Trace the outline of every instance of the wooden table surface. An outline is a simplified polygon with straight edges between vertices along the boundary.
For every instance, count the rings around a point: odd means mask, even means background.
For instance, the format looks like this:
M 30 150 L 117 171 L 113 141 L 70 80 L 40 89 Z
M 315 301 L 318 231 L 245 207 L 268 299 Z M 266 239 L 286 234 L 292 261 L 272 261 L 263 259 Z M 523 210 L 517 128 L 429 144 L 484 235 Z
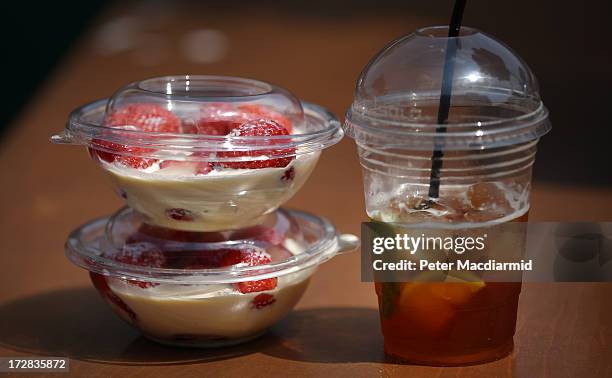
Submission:
M 282 85 L 306 100 L 324 105 L 340 116 L 350 103 L 354 82 L 361 68 L 388 40 L 432 21 L 420 18 L 365 15 L 348 19 L 311 17 L 307 15 L 261 13 L 246 8 L 222 15 L 212 12 L 125 6 L 105 12 L 36 94 L 15 123 L 0 148 L 0 170 L 7 173 L 0 188 L 2 207 L 0 214 L 0 356 L 45 355 L 71 357 L 70 374 L 77 376 L 250 376 L 423 376 L 428 377 L 559 376 L 612 377 L 612 284 L 525 284 L 521 297 L 514 354 L 494 363 L 462 368 L 436 368 L 391 364 L 384 359 L 373 286 L 360 282 L 358 253 L 340 256 L 322 266 L 295 311 L 262 338 L 247 345 L 217 350 L 189 350 L 166 348 L 147 341 L 113 315 L 92 288 L 84 271 L 71 265 L 63 255 L 63 244 L 69 231 L 89 219 L 111 213 L 121 205 L 82 148 L 50 145 L 48 136 L 63 129 L 68 111 L 88 101 L 106 96 L 126 82 L 164 74 L 225 74 L 252 77 Z M 325 152 L 312 177 L 287 206 L 328 217 L 341 231 L 357 233 L 364 214 L 360 170 L 352 141 L 347 139 Z M 530 220 L 609 220 L 612 213 L 612 193 L 606 189 L 549 185 L 535 180 Z M 224 43 L 212 56 L 190 58 L 181 47 L 212 35 L 199 29 L 216 30 L 212 37 Z M 124 30 L 119 39 L 112 33 Z

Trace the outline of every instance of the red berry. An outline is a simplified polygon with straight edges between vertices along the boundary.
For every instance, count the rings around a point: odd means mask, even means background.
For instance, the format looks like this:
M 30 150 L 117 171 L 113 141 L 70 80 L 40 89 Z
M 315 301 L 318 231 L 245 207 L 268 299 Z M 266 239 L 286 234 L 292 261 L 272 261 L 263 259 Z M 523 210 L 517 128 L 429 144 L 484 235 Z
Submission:
M 125 264 L 157 268 L 165 267 L 166 259 L 162 251 L 156 245 L 146 242 L 137 242 L 135 243 L 126 243 L 122 250 L 113 255 L 112 258 L 117 261 Z M 147 288 L 157 286 L 157 283 L 129 279 L 125 282 L 143 288 Z
M 234 121 L 228 120 L 216 120 L 200 119 L 196 124 L 196 129 L 198 134 L 218 136 L 223 136 L 228 134 L 234 129 L 240 126 L 241 122 Z
M 136 243 L 126 243 L 121 251 L 116 253 L 113 257 L 115 260 L 120 262 L 133 265 L 158 268 L 164 266 L 164 256 L 157 246 L 147 242 L 138 242 Z
M 198 162 L 196 166 L 195 173 L 197 175 L 204 175 L 209 173 L 214 169 L 214 165 L 212 163 L 208 162 Z
M 169 160 L 165 160 L 160 163 L 160 169 L 172 168 L 173 167 L 182 168 L 192 172 L 197 175 L 204 175 L 210 173 L 214 168 L 213 164 L 209 162 L 203 161 L 199 162 L 193 161 L 183 161 Z
M 238 106 L 239 111 L 246 116 L 247 120 L 260 119 L 270 119 L 274 120 L 281 125 L 291 134 L 292 129 L 292 125 L 288 118 L 285 117 L 276 112 L 258 105 L 250 104 L 246 104 Z
M 248 293 L 257 292 L 263 291 L 272 290 L 277 287 L 277 278 L 269 278 L 267 279 L 252 281 L 240 282 L 235 285 L 242 294 Z
M 252 302 L 253 306 L 257 309 L 260 309 L 264 307 L 272 305 L 276 300 L 273 295 L 267 293 L 263 293 L 258 295 L 254 298 Z
M 249 119 L 244 116 L 246 115 L 238 111 L 234 105 L 226 103 L 210 103 L 201 107 L 199 117 L 189 130 L 195 133 L 205 135 L 222 136 L 226 135 Z
M 147 168 L 156 162 L 156 159 L 145 158 L 137 156 L 144 154 L 149 150 L 147 149 L 124 145 L 111 142 L 99 139 L 92 139 L 89 150 L 92 156 L 97 156 L 108 163 L 117 162 L 126 166 L 139 169 Z M 109 152 L 111 151 L 116 151 L 117 153 Z
M 133 322 L 137 322 L 137 317 L 133 310 L 119 297 L 111 290 L 106 279 L 106 277 L 98 273 L 90 272 L 90 277 L 92 282 L 94 286 L 98 291 L 102 297 L 121 311 L 124 317 Z
M 286 170 L 281 178 L 282 181 L 291 182 L 295 177 L 295 171 L 294 167 L 290 167 L 290 168 Z
M 243 161 L 224 162 L 220 164 L 225 167 L 237 169 L 255 169 L 273 167 L 286 167 L 294 158 L 294 156 L 287 156 L 275 158 L 274 156 L 295 154 L 295 148 L 290 148 L 278 149 L 270 148 L 270 149 L 254 151 L 226 151 L 218 153 L 218 156 L 228 158 L 253 157 L 260 158 L 256 159 Z M 246 122 L 230 133 L 229 136 L 242 136 L 261 137 L 280 136 L 289 135 L 287 129 L 275 121 L 267 119 L 259 119 Z M 267 140 L 271 147 L 276 144 L 282 144 L 289 140 Z M 268 158 L 261 159 L 262 156 Z
M 195 219 L 194 214 L 190 211 L 185 209 L 179 208 L 170 208 L 172 209 L 167 209 L 165 213 L 170 218 L 177 221 L 188 221 L 186 222 L 192 221 Z
M 133 129 L 148 132 L 152 132 L 181 133 L 181 127 L 179 118 L 172 113 L 158 105 L 152 104 L 131 104 L 114 111 L 105 118 L 105 125 L 116 128 L 129 130 Z M 111 142 L 97 138 L 92 140 L 90 150 L 92 154 L 109 163 L 116 162 L 133 168 L 142 169 L 147 168 L 153 164 L 157 160 L 148 158 L 140 157 L 150 151 L 148 149 L 135 147 Z
M 228 251 L 227 249 L 220 249 L 218 250 L 205 250 L 183 251 L 178 255 L 182 256 L 179 262 L 179 268 L 188 269 L 206 269 L 219 268 L 225 266 L 223 261 Z
M 271 262 L 270 256 L 266 253 L 257 248 L 247 248 L 243 249 L 228 249 L 223 258 L 222 262 L 222 266 L 230 266 L 234 265 L 243 264 L 247 266 L 251 266 L 262 265 L 267 264 Z
M 215 250 L 212 251 L 200 249 L 199 243 L 212 243 L 221 242 L 225 240 L 223 233 L 217 232 L 199 232 L 176 230 L 168 228 L 151 225 L 144 223 L 139 227 L 137 232 L 127 238 L 126 243 L 131 243 L 145 242 L 154 245 L 163 252 L 165 261 L 164 267 L 182 269 L 200 269 L 221 267 L 221 262 L 224 252 Z
M 114 111 L 106 117 L 105 124 L 112 127 L 123 126 L 131 126 L 138 130 L 147 132 L 164 133 L 181 133 L 181 123 L 179 118 L 171 112 L 156 104 L 144 104 L 133 104 L 122 107 Z
M 254 266 L 267 264 L 271 262 L 271 258 L 267 253 L 255 248 L 249 248 L 245 249 L 236 249 L 228 250 L 222 261 L 222 266 L 228 266 L 242 264 L 249 266 Z M 233 285 L 242 293 L 247 293 L 271 290 L 277 287 L 277 278 L 262 279 L 264 280 L 240 282 Z

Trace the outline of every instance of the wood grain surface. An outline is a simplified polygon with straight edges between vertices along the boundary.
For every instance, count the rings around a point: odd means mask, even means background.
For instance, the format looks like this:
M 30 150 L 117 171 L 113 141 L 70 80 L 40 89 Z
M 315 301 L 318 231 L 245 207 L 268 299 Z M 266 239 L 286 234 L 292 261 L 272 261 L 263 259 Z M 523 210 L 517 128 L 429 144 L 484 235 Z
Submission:
M 0 170 L 6 173 L 0 187 L 1 208 L 0 219 L 0 356 L 45 355 L 71 357 L 70 375 L 93 377 L 124 376 L 142 377 L 197 376 L 327 376 L 350 377 L 406 376 L 425 377 L 576 377 L 612 377 L 612 284 L 525 284 L 520 303 L 515 352 L 508 358 L 482 365 L 458 368 L 438 368 L 392 364 L 384 359 L 373 286 L 359 281 L 359 254 L 340 255 L 320 268 L 295 311 L 260 339 L 246 345 L 217 350 L 171 349 L 149 342 L 115 317 L 93 290 L 84 271 L 70 264 L 63 255 L 63 244 L 69 231 L 87 220 L 114 212 L 121 204 L 82 148 L 51 145 L 49 137 L 63 128 L 69 111 L 85 102 L 107 96 L 127 82 L 153 76 L 179 73 L 240 75 L 273 82 L 292 91 L 302 99 L 326 106 L 341 117 L 350 103 L 355 80 L 370 57 L 391 39 L 432 21 L 418 16 L 380 17 L 365 14 L 356 18 L 312 17 L 306 14 L 258 14 L 256 9 L 243 9 L 224 14 L 199 10 L 120 6 L 104 13 L 39 90 L 13 126 L 0 147 Z M 365 218 L 360 169 L 352 141 L 348 138 L 325 152 L 309 182 L 287 205 L 327 217 L 343 232 L 359 233 L 359 224 Z M 535 179 L 530 220 L 609 220 L 612 213 L 612 193 L 606 189 L 543 184 Z M 191 59 L 183 52 L 187 34 L 200 29 L 221 31 L 226 44 L 221 59 L 208 63 Z M 114 22 L 128 22 L 132 47 L 109 51 L 107 46 Z

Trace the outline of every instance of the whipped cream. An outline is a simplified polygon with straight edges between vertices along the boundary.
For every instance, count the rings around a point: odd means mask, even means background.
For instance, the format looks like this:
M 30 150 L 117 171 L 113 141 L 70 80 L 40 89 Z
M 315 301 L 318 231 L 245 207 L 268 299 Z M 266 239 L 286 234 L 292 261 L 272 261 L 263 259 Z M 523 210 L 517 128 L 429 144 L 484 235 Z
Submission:
M 153 287 L 144 288 L 128 283 L 124 280 L 117 278 L 108 279 L 109 288 L 136 314 L 135 325 L 145 334 L 158 340 L 169 342 L 187 336 L 203 340 L 218 340 L 247 338 L 258 334 L 275 323 L 287 314 L 297 303 L 306 289 L 310 277 L 317 267 L 312 267 L 278 277 L 276 287 L 272 290 L 250 293 L 241 293 L 231 284 L 194 284 L 187 285 L 162 283 Z M 271 303 L 258 307 L 255 299 L 262 294 L 274 300 Z M 295 254 L 300 252 L 296 250 L 290 251 Z
M 299 153 L 287 167 L 277 168 L 245 169 L 217 168 L 206 174 L 197 174 L 189 164 L 172 165 L 161 169 L 158 162 L 145 169 L 137 169 L 114 163 L 100 162 L 108 173 L 116 189 L 125 199 L 128 205 L 149 218 L 148 222 L 164 227 L 195 231 L 212 231 L 243 228 L 259 223 L 262 217 L 276 209 L 294 195 L 302 186 L 313 170 L 321 152 Z M 187 211 L 189 220 L 176 219 L 168 215 L 168 210 L 179 209 Z

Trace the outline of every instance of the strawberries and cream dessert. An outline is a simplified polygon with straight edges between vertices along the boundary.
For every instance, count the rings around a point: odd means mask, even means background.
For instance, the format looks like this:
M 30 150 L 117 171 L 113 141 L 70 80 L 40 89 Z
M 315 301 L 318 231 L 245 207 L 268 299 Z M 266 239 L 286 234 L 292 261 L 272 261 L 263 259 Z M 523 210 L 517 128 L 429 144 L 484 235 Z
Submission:
M 302 102 L 285 90 L 259 81 L 232 77 L 187 75 L 155 78 L 129 84 L 107 99 L 88 104 L 72 112 L 64 133 L 52 137 L 52 142 L 83 145 L 106 174 L 127 205 L 112 216 L 87 223 L 73 232 L 66 243 L 66 254 L 71 261 L 89 271 L 93 285 L 118 315 L 153 340 L 172 345 L 210 347 L 239 343 L 256 337 L 287 314 L 299 300 L 317 266 L 342 250 L 355 248 L 355 236 L 342 241 L 331 224 L 316 216 L 278 208 L 301 188 L 314 168 L 322 150 L 338 142 L 343 135 L 338 120 L 323 108 Z
M 269 84 L 247 79 L 210 76 L 171 76 L 132 83 L 116 92 L 111 98 L 86 105 L 72 113 L 65 132 L 52 138 L 54 142 L 86 145 L 91 156 L 107 173 L 115 190 L 125 201 L 127 205 L 148 217 L 150 223 L 174 229 L 197 231 L 211 231 L 242 228 L 258 224 L 263 216 L 273 211 L 289 199 L 302 187 L 314 168 L 323 149 L 338 142 L 343 135 L 337 118 L 318 106 L 301 102 L 287 91 Z
M 296 148 L 274 149 L 275 140 L 270 141 L 270 149 L 254 151 L 220 151 L 199 154 L 193 153 L 187 157 L 195 160 L 156 159 L 137 156 L 138 149 L 94 139 L 90 148 L 92 154 L 109 174 L 116 189 L 124 198 L 128 205 L 149 217 L 152 223 L 172 228 L 204 231 L 237 228 L 256 224 L 261 217 L 289 199 L 304 183 L 314 168 L 319 156 L 319 151 L 296 155 Z M 221 112 L 207 112 L 194 123 L 182 125 L 178 117 L 157 105 L 149 104 L 138 104 L 121 108 L 107 117 L 107 125 L 114 127 L 134 127 L 139 130 L 156 132 L 189 133 L 219 137 L 227 136 L 226 146 L 232 147 L 231 137 L 270 137 L 287 136 L 291 127 L 288 121 L 280 123 L 272 119 L 273 115 L 268 113 L 268 118 L 256 118 L 266 116 L 266 112 L 259 108 L 239 109 L 228 116 Z M 210 104 L 208 108 L 218 108 L 217 104 Z
M 258 335 L 285 315 L 294 307 L 304 292 L 314 268 L 308 268 L 292 274 L 258 280 L 200 285 L 188 284 L 182 285 L 132 280 L 116 277 L 106 277 L 97 273 L 90 273 L 92 281 L 100 293 L 122 318 L 136 326 L 147 336 L 165 343 L 195 344 L 204 343 L 210 344 L 238 342 Z M 254 246 L 244 246 L 218 249 L 194 254 L 188 252 L 184 254 L 179 251 L 162 251 L 154 247 L 149 249 L 146 243 L 129 243 L 118 253 L 109 257 L 121 262 L 146 267 L 182 269 L 207 269 L 264 265 L 272 261 L 273 247 L 271 253 Z M 283 260 L 301 252 L 298 245 L 292 240 L 285 240 L 278 246 L 284 254 L 275 254 L 276 259 Z
M 197 232 L 171 229 L 145 223 L 143 215 L 129 208 L 124 208 L 111 217 L 96 220 L 84 225 L 72 233 L 66 245 L 67 256 L 74 263 L 90 271 L 91 280 L 103 298 L 119 316 L 153 340 L 173 345 L 209 347 L 239 343 L 259 335 L 286 315 L 297 303 L 306 289 L 311 276 L 319 265 L 338 253 L 356 247 L 355 237 L 348 246 L 341 241 L 346 237 L 337 234 L 333 226 L 323 219 L 304 213 L 280 209 L 267 216 L 262 224 L 247 228 L 217 232 Z

